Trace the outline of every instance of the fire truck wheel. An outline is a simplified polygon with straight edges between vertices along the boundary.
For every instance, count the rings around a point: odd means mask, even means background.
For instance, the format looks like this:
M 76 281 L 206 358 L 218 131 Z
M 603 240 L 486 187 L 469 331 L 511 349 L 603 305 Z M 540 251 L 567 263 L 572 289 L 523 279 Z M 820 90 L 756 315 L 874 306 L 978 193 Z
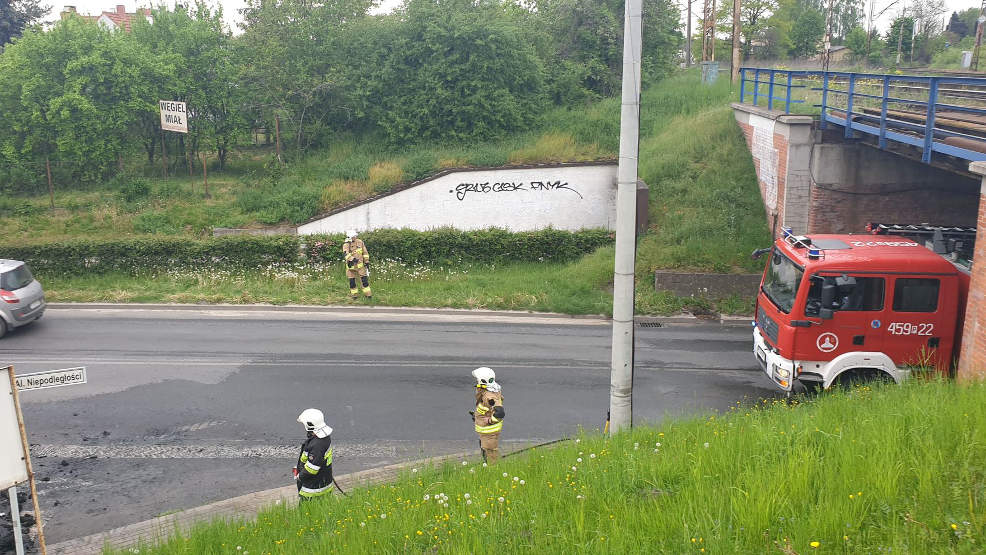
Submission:
M 848 389 L 866 384 L 881 383 L 892 383 L 893 379 L 883 371 L 876 369 L 864 368 L 849 370 L 839 375 L 836 380 L 835 385 Z

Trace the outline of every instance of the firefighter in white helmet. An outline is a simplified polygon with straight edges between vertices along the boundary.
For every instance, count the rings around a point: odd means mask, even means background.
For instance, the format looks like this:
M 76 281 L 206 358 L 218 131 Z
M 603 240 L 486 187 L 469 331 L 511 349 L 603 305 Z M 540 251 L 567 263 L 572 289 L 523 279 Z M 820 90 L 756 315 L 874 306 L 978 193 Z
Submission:
M 369 282 L 369 274 L 370 256 L 364 242 L 358 238 L 358 231 L 351 230 L 346 232 L 346 239 L 342 246 L 346 264 L 346 273 L 349 283 L 349 294 L 352 299 L 358 299 L 358 292 L 356 278 L 360 277 L 363 294 L 368 298 L 372 298 L 372 293 Z
M 484 461 L 494 465 L 499 456 L 498 444 L 503 420 L 505 415 L 500 384 L 495 379 L 495 373 L 491 368 L 481 367 L 472 371 L 472 376 L 476 379 L 475 392 L 476 410 L 469 413 L 473 416 L 475 430 L 479 436 Z
M 298 417 L 297 421 L 303 424 L 307 433 L 307 437 L 301 448 L 301 452 L 294 471 L 300 498 L 306 500 L 328 494 L 333 483 L 331 438 L 332 428 L 325 424 L 323 412 L 314 408 L 305 409 Z

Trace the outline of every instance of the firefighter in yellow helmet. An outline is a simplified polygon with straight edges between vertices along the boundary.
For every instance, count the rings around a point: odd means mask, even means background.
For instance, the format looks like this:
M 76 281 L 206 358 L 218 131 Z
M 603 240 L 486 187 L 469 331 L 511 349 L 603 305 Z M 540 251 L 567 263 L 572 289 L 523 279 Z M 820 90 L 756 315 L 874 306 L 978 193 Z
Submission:
M 342 247 L 346 263 L 346 273 L 349 283 L 349 294 L 352 299 L 358 299 L 358 292 L 356 278 L 360 277 L 363 294 L 368 298 L 372 298 L 372 293 L 369 282 L 369 274 L 370 256 L 364 242 L 358 238 L 358 233 L 354 230 L 350 230 Z
M 469 413 L 473 415 L 475 430 L 479 436 L 484 461 L 494 465 L 499 456 L 498 444 L 503 420 L 505 415 L 500 384 L 495 381 L 495 374 L 493 370 L 487 367 L 481 367 L 472 371 L 472 375 L 476 380 L 475 411 Z

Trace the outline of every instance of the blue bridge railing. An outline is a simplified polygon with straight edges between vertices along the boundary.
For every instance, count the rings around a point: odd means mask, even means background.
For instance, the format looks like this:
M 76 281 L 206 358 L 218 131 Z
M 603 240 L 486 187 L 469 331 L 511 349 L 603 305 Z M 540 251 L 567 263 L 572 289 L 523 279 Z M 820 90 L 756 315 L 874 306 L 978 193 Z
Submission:
M 784 113 L 815 113 L 814 108 L 820 108 L 820 126 L 824 129 L 830 124 L 842 126 L 846 138 L 852 138 L 858 133 L 876 136 L 880 149 L 886 149 L 889 141 L 911 145 L 921 150 L 923 162 L 929 163 L 934 152 L 971 161 L 986 161 L 986 78 L 973 77 L 900 75 L 823 71 L 770 69 L 741 67 L 740 101 L 774 110 L 783 107 Z

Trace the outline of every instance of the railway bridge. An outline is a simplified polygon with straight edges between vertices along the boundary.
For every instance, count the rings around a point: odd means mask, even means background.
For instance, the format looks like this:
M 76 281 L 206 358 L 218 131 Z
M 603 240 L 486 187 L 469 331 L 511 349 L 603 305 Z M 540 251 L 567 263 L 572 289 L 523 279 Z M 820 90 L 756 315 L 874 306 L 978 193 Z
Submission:
M 915 237 L 938 228 L 966 239 L 953 242 L 952 259 L 970 272 L 971 279 L 958 372 L 959 376 L 986 378 L 986 240 L 974 240 L 986 232 L 986 78 L 961 75 L 907 75 L 793 70 L 745 67 L 741 69 L 740 102 L 733 104 L 734 114 L 750 148 L 770 225 L 800 233 L 864 233 L 873 221 L 914 230 Z

